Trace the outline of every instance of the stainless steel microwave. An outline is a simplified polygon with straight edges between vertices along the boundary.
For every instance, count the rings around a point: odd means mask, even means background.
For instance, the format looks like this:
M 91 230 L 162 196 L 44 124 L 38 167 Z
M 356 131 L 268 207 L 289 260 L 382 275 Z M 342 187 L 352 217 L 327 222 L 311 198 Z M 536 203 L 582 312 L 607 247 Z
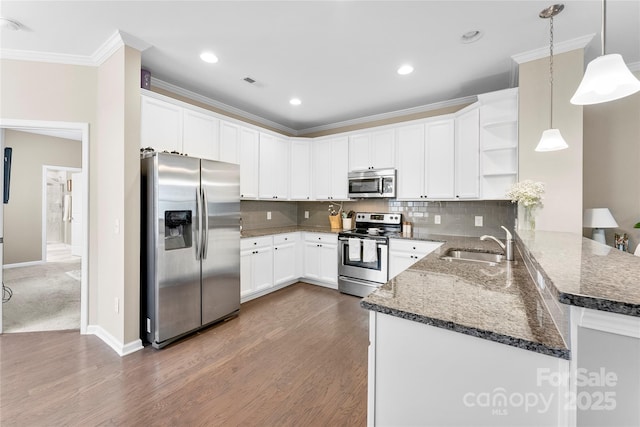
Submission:
M 351 198 L 396 198 L 396 169 L 371 169 L 373 170 L 354 171 L 348 173 L 348 196 Z

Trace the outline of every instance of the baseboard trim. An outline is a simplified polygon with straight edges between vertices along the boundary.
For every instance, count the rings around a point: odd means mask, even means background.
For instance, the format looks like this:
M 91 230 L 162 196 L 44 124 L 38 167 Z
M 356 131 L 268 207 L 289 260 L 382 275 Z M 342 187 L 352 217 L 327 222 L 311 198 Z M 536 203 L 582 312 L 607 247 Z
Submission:
M 95 335 L 112 348 L 116 353 L 122 357 L 140 350 L 144 348 L 140 339 L 135 340 L 126 344 L 121 342 L 99 325 L 89 325 L 87 328 L 87 334 Z
M 34 261 L 18 263 L 9 264 L 3 265 L 3 269 L 7 269 L 23 267 L 27 267 L 32 266 L 41 265 L 46 263 L 46 261 L 38 260 L 39 261 Z

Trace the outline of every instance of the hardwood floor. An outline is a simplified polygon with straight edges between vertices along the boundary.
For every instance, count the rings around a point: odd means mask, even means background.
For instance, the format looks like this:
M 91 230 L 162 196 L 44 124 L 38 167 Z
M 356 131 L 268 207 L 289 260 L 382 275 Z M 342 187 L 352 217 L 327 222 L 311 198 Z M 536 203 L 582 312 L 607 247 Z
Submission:
M 366 425 L 368 312 L 359 306 L 360 299 L 317 286 L 298 283 L 242 305 L 239 317 L 201 332 L 162 350 L 156 350 L 148 346 L 143 350 L 121 358 L 95 336 L 82 336 L 73 331 L 0 335 L 0 426 L 105 425 L 232 426 L 362 426 Z

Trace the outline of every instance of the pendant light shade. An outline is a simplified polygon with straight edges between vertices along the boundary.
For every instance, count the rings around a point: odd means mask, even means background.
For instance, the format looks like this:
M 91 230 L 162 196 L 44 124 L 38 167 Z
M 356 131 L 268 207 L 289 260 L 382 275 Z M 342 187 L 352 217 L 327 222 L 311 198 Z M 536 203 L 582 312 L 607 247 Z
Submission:
M 617 54 L 608 54 L 597 58 L 589 63 L 583 78 L 576 92 L 570 102 L 576 105 L 591 105 L 610 101 L 622 98 L 633 94 L 640 91 L 640 82 L 631 72 L 627 67 L 621 55 Z
M 605 54 L 606 48 L 606 0 L 602 0 L 601 25 L 601 47 L 602 51 L 601 56 L 591 61 L 588 65 L 582 80 L 570 102 L 576 105 L 589 105 L 607 102 L 622 98 L 633 94 L 640 91 L 640 82 L 631 72 L 626 65 L 621 55 L 617 54 Z
M 555 4 L 541 11 L 538 17 L 545 19 L 549 19 L 550 23 L 550 41 L 549 64 L 549 77 L 550 99 L 550 111 L 549 118 L 550 128 L 544 131 L 538 144 L 534 150 L 538 152 L 543 152 L 556 151 L 568 148 L 568 145 L 560 133 L 559 129 L 553 127 L 553 28 L 553 18 L 564 9 L 564 4 Z
M 548 129 L 543 132 L 541 139 L 534 151 L 541 152 L 555 151 L 568 148 L 568 144 L 566 142 L 563 138 L 558 129 Z

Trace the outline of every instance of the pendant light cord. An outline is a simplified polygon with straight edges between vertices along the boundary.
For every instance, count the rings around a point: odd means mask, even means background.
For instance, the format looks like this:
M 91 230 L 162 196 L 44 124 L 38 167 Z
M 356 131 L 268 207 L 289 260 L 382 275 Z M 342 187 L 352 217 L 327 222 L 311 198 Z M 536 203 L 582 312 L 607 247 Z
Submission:
M 601 42 L 602 56 L 604 56 L 606 50 L 605 45 L 606 39 L 605 41 L 606 23 L 606 0 L 602 0 L 602 11 L 601 15 L 602 19 L 601 28 Z
M 554 33 L 553 18 L 553 14 L 550 18 L 550 44 L 549 67 L 549 73 L 550 95 L 550 129 L 553 129 L 553 37 Z

